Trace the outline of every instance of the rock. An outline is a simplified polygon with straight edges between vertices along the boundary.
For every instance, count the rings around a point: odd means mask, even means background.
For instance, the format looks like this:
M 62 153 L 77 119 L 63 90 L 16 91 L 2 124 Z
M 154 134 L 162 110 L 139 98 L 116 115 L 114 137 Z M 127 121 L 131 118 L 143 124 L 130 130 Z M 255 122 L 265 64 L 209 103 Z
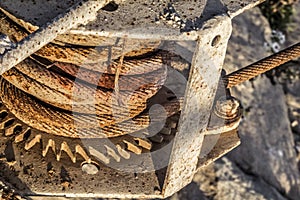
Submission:
M 299 171 L 297 165 L 296 153 L 294 147 L 294 140 L 288 117 L 288 110 L 285 101 L 284 93 L 281 85 L 272 85 L 269 79 L 265 76 L 260 76 L 251 82 L 247 82 L 235 88 L 232 92 L 232 95 L 240 99 L 245 109 L 244 118 L 239 128 L 241 140 L 241 144 L 237 149 L 230 153 L 228 157 L 242 169 L 245 173 L 249 173 L 259 177 L 266 182 L 265 189 L 273 187 L 281 193 L 285 194 L 290 199 L 299 199 L 300 195 L 300 180 Z M 234 31 L 228 47 L 228 54 L 225 63 L 225 68 L 232 70 L 241 67 L 258 60 L 267 55 L 266 51 L 263 46 L 265 39 L 265 33 L 269 33 L 270 29 L 265 19 L 263 18 L 258 9 L 253 9 L 234 19 Z
M 283 85 L 286 96 L 286 101 L 288 105 L 290 113 L 290 117 L 291 125 L 293 132 L 298 135 L 295 135 L 295 141 L 300 141 L 300 57 L 282 67 L 283 73 L 284 78 L 278 76 L 279 82 Z M 291 18 L 291 23 L 288 24 L 287 39 L 285 45 L 287 47 L 299 42 L 300 42 L 299 33 L 300 29 L 298 25 L 299 25 L 300 21 L 300 3 L 298 0 L 298 3 L 294 4 L 294 14 Z M 284 81 L 281 80 L 284 79 Z
M 300 109 L 300 80 L 298 79 L 294 79 L 289 82 L 284 84 L 285 88 L 286 88 L 285 91 L 287 93 L 286 96 L 288 105 L 293 109 Z M 300 67 L 300 63 L 299 65 L 296 67 Z
M 217 161 L 215 166 L 216 168 L 216 174 L 218 178 L 217 190 L 217 194 L 214 199 L 219 200 L 227 199 L 242 200 L 246 199 L 249 200 L 271 200 L 269 199 L 278 200 L 286 200 L 277 190 L 270 186 L 258 177 L 247 175 L 241 170 L 232 162 L 226 158 L 222 158 L 221 160 Z
M 288 26 L 287 39 L 286 46 L 289 46 L 296 43 L 300 42 L 299 34 L 300 30 L 299 23 L 300 25 L 300 1 L 298 1 L 298 2 L 294 4 L 293 15 L 291 18 L 291 22 Z
M 199 188 L 199 185 L 195 182 L 193 182 L 191 183 L 183 189 L 172 196 L 173 197 L 168 198 L 168 200 L 208 200 L 203 193 Z
M 245 120 L 241 123 L 240 130 L 240 134 L 242 143 L 240 147 L 230 154 L 230 158 L 240 165 L 246 171 L 260 176 L 268 183 L 287 195 L 290 199 L 297 199 L 300 197 L 299 188 L 300 183 L 299 170 L 297 169 L 296 154 L 294 147 L 294 139 L 290 127 L 290 123 L 287 114 L 287 108 L 285 104 L 284 94 L 280 85 L 272 86 L 269 80 L 265 78 L 259 78 L 253 82 L 255 90 L 247 95 L 247 98 L 243 97 L 240 98 L 242 102 L 247 102 L 247 105 L 251 105 L 248 112 Z M 243 87 L 241 91 L 249 93 Z
M 258 8 L 253 8 L 249 10 L 233 19 L 233 30 L 232 35 L 229 41 L 224 66 L 223 68 L 229 73 L 254 62 L 266 56 L 271 53 L 266 52 L 264 45 L 265 41 L 268 40 L 271 34 L 271 28 L 264 28 L 269 26 L 267 20 L 263 16 Z
M 216 181 L 218 178 L 216 174 L 215 167 L 214 163 L 213 163 L 209 165 L 200 169 L 196 174 L 194 177 L 193 181 L 199 184 L 199 187 L 209 199 L 213 199 L 215 195 L 216 197 L 217 191 L 217 183 Z

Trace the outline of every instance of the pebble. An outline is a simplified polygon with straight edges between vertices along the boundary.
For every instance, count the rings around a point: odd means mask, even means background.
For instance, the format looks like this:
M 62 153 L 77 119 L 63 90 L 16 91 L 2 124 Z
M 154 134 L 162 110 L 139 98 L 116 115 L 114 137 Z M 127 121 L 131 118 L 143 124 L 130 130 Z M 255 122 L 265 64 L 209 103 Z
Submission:
M 181 21 L 181 18 L 177 16 L 175 16 L 174 20 L 177 22 Z

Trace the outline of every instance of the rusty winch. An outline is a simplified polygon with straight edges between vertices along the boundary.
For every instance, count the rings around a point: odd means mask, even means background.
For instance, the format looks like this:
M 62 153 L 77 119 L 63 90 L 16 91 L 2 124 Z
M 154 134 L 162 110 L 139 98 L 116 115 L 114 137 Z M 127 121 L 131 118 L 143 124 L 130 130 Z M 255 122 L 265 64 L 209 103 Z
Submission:
M 98 197 L 161 198 L 171 195 L 189 183 L 197 169 L 210 163 L 231 150 L 240 143 L 237 130 L 241 115 L 241 107 L 239 101 L 230 95 L 228 83 L 221 78 L 222 65 L 231 31 L 231 18 L 237 15 L 247 8 L 255 6 L 260 1 L 247 1 L 243 4 L 237 1 L 212 2 L 203 0 L 184 2 L 180 1 L 100 0 L 47 1 L 37 0 L 12 1 L 2 0 L 0 6 L 1 94 L 0 127 L 2 131 L 0 137 L 0 179 L 21 195 Z

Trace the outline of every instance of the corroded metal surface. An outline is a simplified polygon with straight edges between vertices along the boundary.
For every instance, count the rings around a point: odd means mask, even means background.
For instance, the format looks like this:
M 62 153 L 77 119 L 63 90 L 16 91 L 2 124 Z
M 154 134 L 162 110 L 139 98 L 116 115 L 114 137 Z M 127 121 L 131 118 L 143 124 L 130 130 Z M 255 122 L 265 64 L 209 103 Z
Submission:
M 135 0 L 118 0 L 113 2 L 119 6 L 115 6 L 115 9 L 103 9 L 98 12 L 97 19 L 86 26 L 86 30 L 118 30 L 116 31 L 125 30 L 129 30 L 133 28 L 145 28 L 150 26 L 158 28 L 163 28 L 167 27 L 173 29 L 178 29 L 167 23 L 156 23 L 156 19 L 159 19 L 160 14 L 172 6 L 176 11 L 180 15 L 187 20 L 192 20 L 200 16 L 205 5 L 206 1 L 204 0 L 196 1 L 192 1 L 188 4 L 184 4 L 180 1 L 175 2 L 168 0 L 159 1 L 155 2 L 151 1 Z M 20 1 L 18 4 L 12 3 L 11 1 L 3 0 L 0 5 L 10 11 L 14 13 L 19 17 L 35 25 L 40 26 L 45 24 L 60 14 L 64 13 L 66 9 L 79 2 L 79 0 L 75 0 L 66 2 L 47 1 L 37 0 L 33 1 L 29 0 L 25 2 Z M 18 6 L 23 6 L 28 9 L 20 10 Z M 140 12 L 136 13 L 132 12 L 132 10 L 137 10 Z M 42 9 L 45 12 L 41 12 Z
M 224 8 L 228 11 L 229 15 L 233 17 L 243 12 L 244 10 L 249 9 L 265 0 L 247 0 L 242 2 L 235 0 L 222 0 L 224 1 L 216 0 L 207 1 L 203 0 L 197 1 L 192 1 L 187 4 L 180 1 L 172 2 L 167 0 L 156 2 L 148 1 L 118 0 L 114 2 L 119 6 L 113 6 L 109 9 L 99 11 L 98 17 L 97 21 L 91 23 L 86 27 L 80 27 L 80 29 L 95 30 L 115 30 L 119 31 L 122 29 L 130 29 L 142 26 L 144 28 L 148 28 L 149 24 L 153 26 L 158 26 L 172 28 L 172 24 L 165 23 L 157 24 L 155 19 L 159 19 L 160 13 L 164 13 L 164 10 L 170 10 L 168 5 L 172 5 L 178 13 L 179 16 L 186 16 L 182 19 L 189 19 L 192 21 L 201 15 L 206 8 L 209 12 L 204 11 L 205 15 L 214 14 L 213 12 L 220 12 Z M 66 9 L 79 2 L 81 0 L 74 0 L 65 2 L 37 0 L 33 1 L 29 0 L 16 3 L 8 0 L 2 0 L 0 6 L 10 11 L 19 17 L 36 25 L 36 26 L 40 26 L 50 21 L 58 15 L 64 12 Z M 138 14 L 132 13 L 132 10 L 139 10 Z M 19 7 L 26 7 L 27 9 L 20 10 Z
M 186 100 L 182 110 L 181 121 L 179 122 L 178 133 L 176 136 L 168 168 L 168 173 L 165 182 L 164 195 L 168 196 L 179 190 L 186 185 L 190 183 L 196 170 L 197 163 L 209 118 L 209 114 L 212 106 L 217 88 L 223 61 L 224 59 L 227 45 L 231 32 L 231 20 L 226 16 L 220 16 L 207 22 L 206 26 L 211 28 L 209 29 L 205 29 L 199 35 L 198 45 L 194 55 L 194 58 L 191 69 L 191 76 L 187 85 Z M 213 45 L 214 37 L 220 37 L 219 43 Z M 206 73 L 197 73 L 199 72 L 203 72 L 205 69 Z
M 20 195 L 31 195 L 35 194 L 44 195 L 49 195 L 54 193 L 59 196 L 67 194 L 77 196 L 86 196 L 99 193 L 103 196 L 116 196 L 114 191 L 119 191 L 118 196 L 159 197 L 160 184 L 157 176 L 155 172 L 141 173 L 124 172 L 106 166 L 115 163 L 144 163 L 145 168 L 151 166 L 151 159 L 140 157 L 139 154 L 150 151 L 158 142 L 151 139 L 144 139 L 129 135 L 112 139 L 109 143 L 106 141 L 91 139 L 78 139 L 76 140 L 64 137 L 54 136 L 44 132 L 39 131 L 28 126 L 18 119 L 1 103 L 0 112 L 0 128 L 1 132 L 0 152 L 6 152 L 0 155 L 0 175 L 7 180 Z M 178 118 L 175 116 L 169 119 L 164 130 L 156 136 L 165 138 L 158 145 L 165 145 L 174 136 Z M 98 170 L 96 175 L 86 173 L 81 167 L 86 163 L 93 164 Z M 10 173 L 11 169 L 21 172 L 17 174 Z M 167 130 L 170 130 L 169 135 Z

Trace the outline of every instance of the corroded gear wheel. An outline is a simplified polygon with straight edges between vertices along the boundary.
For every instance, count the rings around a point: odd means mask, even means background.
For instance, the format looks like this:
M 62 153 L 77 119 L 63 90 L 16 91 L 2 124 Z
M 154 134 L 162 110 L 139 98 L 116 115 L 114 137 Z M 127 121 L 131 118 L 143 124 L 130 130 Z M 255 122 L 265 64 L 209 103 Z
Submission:
M 130 159 L 132 154 L 139 154 L 153 150 L 153 143 L 159 143 L 159 145 L 163 145 L 173 138 L 179 115 L 175 115 L 167 120 L 166 127 L 161 130 L 156 136 L 149 139 L 145 137 L 138 137 L 145 131 L 141 130 L 134 135 L 127 135 L 111 138 L 109 141 L 105 139 L 77 138 L 63 137 L 49 134 L 30 127 L 17 118 L 6 107 L 4 103 L 0 101 L 0 128 L 3 132 L 3 136 L 12 138 L 15 143 L 20 144 L 26 151 L 34 148 L 40 150 L 35 153 L 39 153 L 44 157 L 50 153 L 54 155 L 57 161 L 67 158 L 74 163 L 78 162 L 85 163 L 93 163 L 99 166 L 101 163 L 108 164 L 113 160 L 118 163 L 123 159 Z M 94 146 L 87 146 L 86 143 L 93 144 L 99 144 Z
M 86 39 L 78 39 L 76 35 L 69 35 L 68 39 L 58 38 L 7 72 L 3 74 L 0 83 L 0 89 L 2 104 L 2 112 L 9 114 L 3 117 L 2 126 L 6 136 L 15 135 L 15 142 L 26 140 L 25 149 L 30 149 L 38 143 L 43 143 L 42 155 L 46 156 L 51 149 L 59 160 L 62 152 L 66 152 L 72 161 L 76 162 L 76 155 L 79 154 L 85 161 L 90 163 L 93 156 L 105 163 L 110 159 L 98 155 L 108 155 L 117 161 L 120 160 L 115 152 L 123 158 L 128 159 L 128 152 L 139 154 L 144 150 L 150 151 L 152 147 L 152 142 L 159 143 L 163 142 L 165 134 L 169 137 L 175 133 L 170 130 L 175 128 L 183 97 L 175 97 L 173 93 L 163 86 L 167 78 L 167 71 L 173 60 L 187 68 L 190 64 L 183 59 L 166 51 L 159 50 L 164 44 L 159 41 L 104 38 L 106 37 L 94 38 L 93 43 L 88 43 Z M 0 32 L 6 35 L 14 42 L 18 42 L 37 28 L 28 23 L 18 19 L 3 10 L 0 14 Z M 93 138 L 101 140 L 108 137 L 113 142 L 115 149 L 108 148 L 103 150 L 85 149 L 81 144 L 81 139 L 88 140 Z M 168 124 L 156 135 L 147 139 L 147 129 L 151 123 L 161 122 L 168 116 Z M 152 118 L 147 109 L 156 102 L 162 105 L 165 111 L 166 116 L 162 116 L 159 110 L 152 110 Z M 7 116 L 14 120 L 11 124 L 7 124 Z M 175 122 L 171 116 L 177 116 Z M 142 137 L 132 136 L 134 134 Z M 32 135 L 28 137 L 30 131 Z

